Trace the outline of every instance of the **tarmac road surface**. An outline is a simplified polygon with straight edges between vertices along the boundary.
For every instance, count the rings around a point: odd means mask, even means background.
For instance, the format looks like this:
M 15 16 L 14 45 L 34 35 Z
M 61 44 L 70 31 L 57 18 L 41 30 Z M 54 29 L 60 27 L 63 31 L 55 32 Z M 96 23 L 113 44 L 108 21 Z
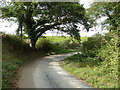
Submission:
M 59 62 L 59 61 L 64 59 L 65 58 L 74 54 L 77 54 L 75 53 L 67 53 L 69 54 L 53 55 L 44 57 L 34 61 L 32 61 L 23 65 L 19 73 L 20 77 L 19 82 L 19 88 L 91 88 L 91 87 L 76 78 L 69 74 L 60 67 Z

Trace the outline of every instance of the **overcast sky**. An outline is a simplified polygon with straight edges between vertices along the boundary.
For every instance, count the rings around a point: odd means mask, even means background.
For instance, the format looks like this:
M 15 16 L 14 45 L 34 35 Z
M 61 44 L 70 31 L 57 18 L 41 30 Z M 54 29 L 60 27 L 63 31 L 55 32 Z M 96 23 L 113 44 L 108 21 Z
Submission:
M 5 21 L 0 20 L 0 31 L 11 34 L 15 34 L 16 32 L 15 31 L 18 27 L 18 25 L 12 22 L 10 22 L 3 20 Z M 83 31 L 80 32 L 81 37 L 90 36 L 91 36 L 97 33 L 98 31 L 95 30 L 95 28 L 93 28 L 92 31 L 87 32 Z M 68 35 L 64 33 L 60 34 L 57 34 L 57 33 L 56 29 L 54 32 L 47 31 L 46 34 L 43 35 L 48 36 L 55 36 L 58 35 L 56 36 L 64 35 Z M 80 3 L 84 5 L 85 9 L 86 8 L 90 7 L 90 3 L 92 3 L 92 0 L 80 0 Z M 101 31 L 99 30 L 101 30 L 101 26 L 100 26 L 96 28 L 98 29 L 97 30 Z M 104 17 L 102 20 L 104 21 Z M 61 33 L 60 31 L 59 33 Z M 103 31 L 103 33 L 104 33 L 104 32 Z

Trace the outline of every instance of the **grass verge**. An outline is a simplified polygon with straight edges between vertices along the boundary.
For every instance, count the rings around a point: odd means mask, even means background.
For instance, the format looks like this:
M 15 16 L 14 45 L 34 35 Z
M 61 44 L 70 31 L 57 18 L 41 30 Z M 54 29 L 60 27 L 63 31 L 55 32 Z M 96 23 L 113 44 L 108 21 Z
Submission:
M 18 36 L 13 35 L 9 35 L 3 34 L 3 38 L 2 43 L 3 43 L 2 48 L 2 88 L 18 88 L 18 85 L 17 84 L 19 80 L 18 76 L 17 76 L 19 69 L 24 63 L 29 62 L 32 60 L 34 60 L 38 58 L 42 57 L 46 55 L 50 55 L 59 54 L 71 52 L 75 52 L 77 50 L 73 49 L 63 49 L 60 47 L 55 50 L 56 51 L 51 51 L 47 53 L 42 50 L 36 49 L 34 49 L 30 48 L 28 44 L 23 40 L 22 46 L 22 50 L 21 47 L 21 43 L 20 38 L 16 37 Z M 47 48 L 45 47 L 45 49 L 49 49 Z M 54 47 L 56 47 L 55 45 Z
M 30 62 L 28 61 L 33 60 L 45 55 L 45 54 L 37 50 L 35 50 L 29 47 L 29 45 L 27 45 L 24 41 L 22 47 L 22 52 L 21 49 L 21 43 L 18 37 L 10 35 L 3 35 L 2 46 L 2 88 L 17 88 L 18 86 L 17 87 L 18 79 L 17 74 L 19 70 L 19 69 L 23 63 Z
M 100 61 L 96 58 L 90 58 L 83 56 L 85 55 L 79 54 L 75 54 L 77 55 L 71 56 L 60 62 L 61 66 L 66 70 L 72 74 L 74 76 L 80 79 L 85 81 L 91 85 L 92 87 L 99 88 L 117 88 L 119 87 L 118 82 L 118 75 L 117 75 L 113 73 L 112 73 L 110 68 L 106 68 L 103 64 L 105 63 Z

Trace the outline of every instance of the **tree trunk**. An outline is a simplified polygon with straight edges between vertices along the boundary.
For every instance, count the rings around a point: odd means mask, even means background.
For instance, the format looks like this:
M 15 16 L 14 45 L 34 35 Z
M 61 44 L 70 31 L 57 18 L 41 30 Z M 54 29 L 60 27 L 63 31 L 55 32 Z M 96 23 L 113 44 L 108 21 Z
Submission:
M 31 45 L 29 45 L 33 48 L 35 48 L 37 40 L 33 39 L 31 39 Z
M 35 37 L 36 36 L 34 36 L 29 39 L 31 40 L 30 47 L 35 48 L 36 48 L 36 43 L 39 37 L 41 37 L 44 32 L 41 33 Z
M 21 34 L 21 54 L 22 52 L 22 45 L 23 39 L 22 28 L 22 24 L 20 24 L 20 28 Z

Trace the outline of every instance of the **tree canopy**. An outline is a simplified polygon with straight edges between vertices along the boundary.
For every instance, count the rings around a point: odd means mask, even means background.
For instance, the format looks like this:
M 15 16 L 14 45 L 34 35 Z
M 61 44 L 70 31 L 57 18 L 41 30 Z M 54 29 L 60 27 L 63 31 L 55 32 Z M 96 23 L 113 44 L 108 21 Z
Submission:
M 120 2 L 93 2 L 95 3 L 91 4 L 91 7 L 87 10 L 89 15 L 93 20 L 94 18 L 94 21 L 98 19 L 99 18 L 103 17 L 104 16 L 108 17 L 107 18 L 105 22 L 106 23 L 103 23 L 104 26 L 108 26 L 110 31 L 113 30 L 119 30 L 120 28 L 120 11 L 119 13 L 120 6 Z
M 81 24 L 82 25 L 88 30 L 89 30 L 90 26 L 88 22 L 88 18 L 86 17 L 86 13 L 84 7 L 81 5 L 77 3 L 69 2 L 61 2 L 57 3 L 53 2 L 33 2 L 14 2 L 1 6 L 2 12 L 2 16 L 0 17 L 4 19 L 7 18 L 12 19 L 18 22 L 19 24 L 19 26 L 17 32 L 19 32 L 22 25 L 22 30 L 28 35 L 31 41 L 32 46 L 35 47 L 36 43 L 36 42 L 41 35 L 42 37 L 42 34 L 49 30 L 53 30 L 56 29 L 60 31 L 65 32 L 69 34 L 73 37 L 77 39 L 78 40 L 80 40 L 79 29 L 77 28 L 77 24 Z

